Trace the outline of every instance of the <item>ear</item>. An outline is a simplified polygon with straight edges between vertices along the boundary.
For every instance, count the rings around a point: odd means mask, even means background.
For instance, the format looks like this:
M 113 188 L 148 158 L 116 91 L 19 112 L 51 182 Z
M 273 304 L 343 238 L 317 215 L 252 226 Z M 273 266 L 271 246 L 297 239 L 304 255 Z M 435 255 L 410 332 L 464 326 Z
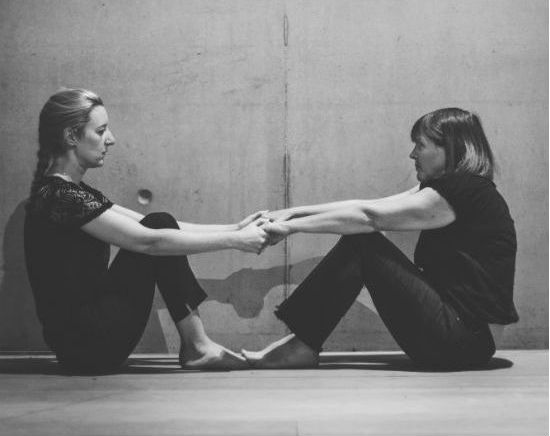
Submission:
M 64 139 L 64 143 L 70 147 L 76 146 L 77 140 L 74 130 L 71 128 L 65 128 L 63 132 Z

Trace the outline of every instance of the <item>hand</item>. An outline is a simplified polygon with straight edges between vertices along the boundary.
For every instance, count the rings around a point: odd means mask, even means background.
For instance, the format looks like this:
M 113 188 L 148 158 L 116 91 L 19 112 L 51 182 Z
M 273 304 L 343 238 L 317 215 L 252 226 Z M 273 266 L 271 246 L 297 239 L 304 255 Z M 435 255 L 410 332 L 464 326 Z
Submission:
M 242 229 L 259 218 L 265 216 L 265 214 L 269 211 L 267 210 L 261 210 L 263 211 L 258 211 L 248 216 L 241 221 L 235 226 L 237 226 L 237 230 L 241 230 Z
M 282 222 L 268 222 L 264 224 L 263 223 L 262 228 L 268 233 L 267 243 L 271 246 L 275 245 L 284 239 L 290 234 L 290 230 L 287 225 Z
M 292 218 L 293 216 L 293 212 L 289 209 L 279 209 L 281 210 L 271 211 L 265 211 L 267 212 L 263 215 L 271 221 L 277 222 L 280 221 L 286 221 Z
M 242 251 L 260 254 L 261 252 L 267 244 L 268 236 L 262 226 L 267 224 L 267 220 L 263 218 L 258 218 L 237 232 L 239 244 L 238 244 L 237 248 Z

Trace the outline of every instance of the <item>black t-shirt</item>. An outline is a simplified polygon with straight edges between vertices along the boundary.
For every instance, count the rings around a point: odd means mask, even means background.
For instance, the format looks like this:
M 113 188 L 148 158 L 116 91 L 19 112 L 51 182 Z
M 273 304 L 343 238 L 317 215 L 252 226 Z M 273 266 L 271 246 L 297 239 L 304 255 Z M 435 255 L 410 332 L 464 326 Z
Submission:
M 49 176 L 43 178 L 39 187 L 27 203 L 24 230 L 24 239 L 26 263 L 30 282 L 35 298 L 38 316 L 43 326 L 46 342 L 51 346 L 57 337 L 69 334 L 68 330 L 74 323 L 75 312 L 83 304 L 92 300 L 101 287 L 107 274 L 110 251 L 109 245 L 85 233 L 79 228 L 98 216 L 113 205 L 103 194 L 82 182 L 78 184 L 66 181 L 59 177 Z
M 430 187 L 439 193 L 449 204 L 456 214 L 456 221 L 442 228 L 422 231 L 415 250 L 415 263 L 423 269 L 428 278 L 432 281 L 443 297 L 447 300 L 466 318 L 490 323 L 506 324 L 518 321 L 518 316 L 513 301 L 513 289 L 517 246 L 515 228 L 506 203 L 491 180 L 480 176 L 455 173 L 420 184 L 420 189 Z

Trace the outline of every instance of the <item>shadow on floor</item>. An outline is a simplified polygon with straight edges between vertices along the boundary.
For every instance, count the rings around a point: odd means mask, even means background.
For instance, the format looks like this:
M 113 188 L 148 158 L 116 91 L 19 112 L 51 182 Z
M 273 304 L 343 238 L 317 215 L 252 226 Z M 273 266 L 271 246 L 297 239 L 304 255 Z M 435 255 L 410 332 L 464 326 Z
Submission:
M 507 359 L 497 357 L 493 357 L 486 365 L 473 367 L 468 369 L 428 368 L 418 366 L 403 353 L 391 353 L 386 354 L 382 353 L 373 354 L 361 353 L 338 353 L 338 355 L 322 355 L 320 369 L 358 369 L 373 370 L 415 372 L 423 373 L 430 372 L 445 372 L 482 371 L 509 368 L 513 366 L 513 362 Z
M 339 353 L 335 355 L 322 355 L 319 370 L 352 369 L 383 371 L 393 371 L 425 373 L 430 372 L 452 372 L 469 371 L 462 369 L 427 369 L 416 366 L 405 354 L 393 353 L 386 354 L 382 353 L 373 354 L 361 353 Z M 86 374 L 74 374 L 67 371 L 57 363 L 55 357 L 41 356 L 39 357 L 0 357 L 0 374 L 23 374 L 60 375 L 88 375 Z M 102 375 L 125 374 L 201 373 L 199 371 L 182 370 L 179 366 L 176 357 L 163 356 L 161 357 L 148 357 L 130 358 L 125 366 L 116 372 Z M 477 371 L 486 371 L 513 367 L 513 362 L 507 359 L 497 357 L 493 357 L 487 365 L 469 369 Z

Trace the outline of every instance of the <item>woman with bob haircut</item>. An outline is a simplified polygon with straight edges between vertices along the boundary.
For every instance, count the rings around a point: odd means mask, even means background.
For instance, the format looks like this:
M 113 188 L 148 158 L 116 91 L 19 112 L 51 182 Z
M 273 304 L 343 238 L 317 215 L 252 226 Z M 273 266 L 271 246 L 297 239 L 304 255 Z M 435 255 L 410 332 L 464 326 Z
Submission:
M 45 341 L 56 354 L 59 362 L 71 371 L 97 373 L 114 371 L 123 364 L 142 336 L 151 308 L 157 284 L 181 338 L 180 362 L 184 368 L 201 369 L 235 369 L 247 367 L 245 359 L 214 342 L 206 335 L 196 307 L 207 297 L 191 271 L 186 255 L 229 249 L 259 253 L 265 245 L 267 236 L 261 225 L 266 221 L 261 218 L 262 212 L 252 214 L 237 224 L 221 225 L 203 225 L 178 221 L 168 213 L 153 213 L 146 216 L 111 202 L 102 193 L 82 181 L 87 170 L 102 167 L 109 149 L 116 143 L 109 127 L 108 116 L 101 98 L 92 92 L 80 89 L 64 89 L 51 96 L 40 112 L 38 161 L 26 210 L 24 239 L 27 268 Z M 109 268 L 110 243 L 121 248 Z
M 276 316 L 287 325 L 292 333 L 258 352 L 242 351 L 252 367 L 259 368 L 296 368 L 317 366 L 323 343 L 349 308 L 365 284 L 379 315 L 398 344 L 414 363 L 422 367 L 464 369 L 486 364 L 495 352 L 495 345 L 489 324 L 511 324 L 519 319 L 512 299 L 517 239 L 507 204 L 493 184 L 493 156 L 478 116 L 470 112 L 455 108 L 445 108 L 424 115 L 412 126 L 411 137 L 414 147 L 409 157 L 414 160 L 419 185 L 407 191 L 389 197 L 372 200 L 352 200 L 298 207 L 271 212 L 266 215 L 272 222 L 264 226 L 274 243 L 296 232 L 343 234 L 336 245 L 292 294 L 276 311 Z M 397 231 L 421 230 L 413 263 L 379 231 Z

